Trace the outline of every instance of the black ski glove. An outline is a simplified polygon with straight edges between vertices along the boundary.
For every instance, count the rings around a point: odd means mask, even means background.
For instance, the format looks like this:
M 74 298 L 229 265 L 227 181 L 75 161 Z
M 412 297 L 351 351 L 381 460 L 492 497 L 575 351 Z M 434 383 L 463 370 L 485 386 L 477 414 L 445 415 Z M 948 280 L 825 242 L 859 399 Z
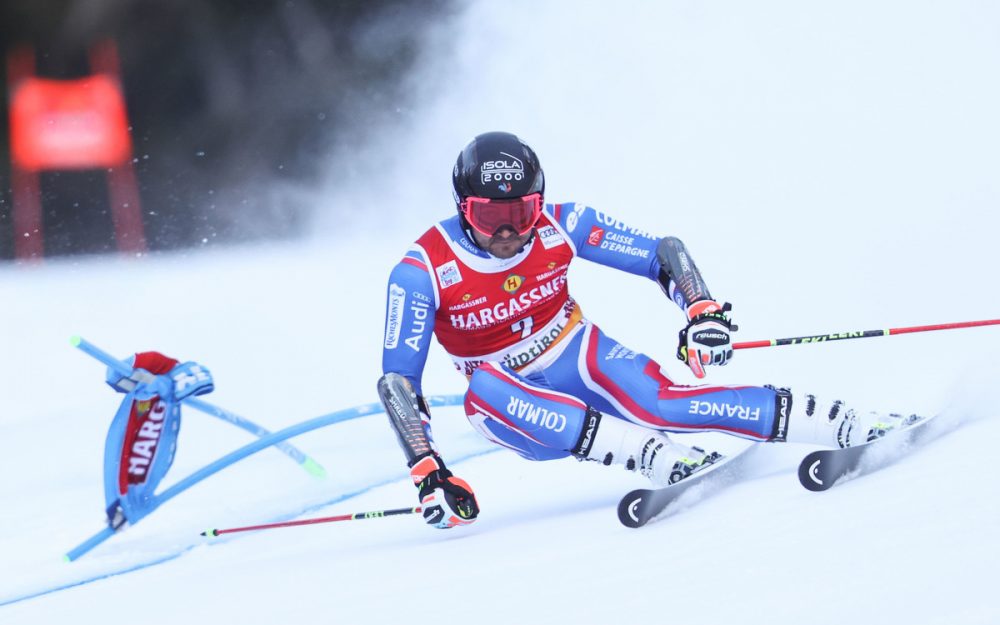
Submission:
M 449 528 L 459 525 L 466 525 L 475 521 L 479 512 L 478 504 L 470 486 L 463 480 L 454 476 L 445 466 L 441 458 L 432 452 L 417 458 L 411 467 L 411 474 L 414 483 L 419 490 L 419 497 L 425 522 L 439 528 Z
M 720 306 L 712 300 L 702 300 L 688 307 L 689 323 L 679 334 L 679 342 L 677 357 L 688 364 L 695 376 L 700 379 L 706 377 L 704 367 L 710 365 L 725 366 L 733 355 L 730 334 L 739 328 L 730 322 L 727 313 L 733 308 L 728 302 Z

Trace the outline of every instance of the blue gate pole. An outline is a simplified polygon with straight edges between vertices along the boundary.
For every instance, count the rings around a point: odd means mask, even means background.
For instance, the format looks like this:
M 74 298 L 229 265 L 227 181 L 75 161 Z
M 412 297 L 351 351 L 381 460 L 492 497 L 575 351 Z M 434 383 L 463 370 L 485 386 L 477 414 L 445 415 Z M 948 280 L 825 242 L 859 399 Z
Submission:
M 183 400 L 184 404 L 202 412 L 216 417 L 228 422 L 260 438 L 270 435 L 272 432 L 243 417 L 194 397 L 190 397 Z M 126 377 L 132 377 L 136 371 L 127 364 L 78 335 L 70 339 L 71 344 Z M 325 471 L 320 464 L 297 448 L 286 442 L 282 442 L 274 445 L 281 451 L 291 458 L 313 476 L 321 478 L 325 476 Z

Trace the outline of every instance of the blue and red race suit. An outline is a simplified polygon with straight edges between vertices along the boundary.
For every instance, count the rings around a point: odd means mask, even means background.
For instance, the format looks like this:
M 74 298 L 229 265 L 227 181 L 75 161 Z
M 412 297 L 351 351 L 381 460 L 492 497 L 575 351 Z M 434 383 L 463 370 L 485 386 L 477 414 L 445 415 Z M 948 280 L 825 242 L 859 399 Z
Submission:
M 487 438 L 533 460 L 567 457 L 581 435 L 586 407 L 654 429 L 673 432 L 719 431 L 754 440 L 769 440 L 774 437 L 776 393 L 771 388 L 751 386 L 676 386 L 655 361 L 616 342 L 585 318 L 578 303 L 568 293 L 567 270 L 576 256 L 659 282 L 679 308 L 686 309 L 696 297 L 708 297 L 706 288 L 696 293 L 671 279 L 664 285 L 657 250 L 662 238 L 628 226 L 604 213 L 576 203 L 547 204 L 532 237 L 522 251 L 510 259 L 497 259 L 474 244 L 457 215 L 435 225 L 421 236 L 392 271 L 389 279 L 383 355 L 383 373 L 395 372 L 406 377 L 421 394 L 421 379 L 433 333 L 459 370 L 471 379 L 464 406 L 471 423 Z

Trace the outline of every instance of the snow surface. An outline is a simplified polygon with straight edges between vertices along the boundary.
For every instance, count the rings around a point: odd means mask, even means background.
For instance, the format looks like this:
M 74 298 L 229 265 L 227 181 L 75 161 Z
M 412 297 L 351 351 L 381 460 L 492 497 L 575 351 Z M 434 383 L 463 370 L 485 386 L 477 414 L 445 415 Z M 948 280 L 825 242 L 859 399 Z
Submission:
M 354 182 L 317 193 L 316 235 L 302 243 L 119 259 L 62 259 L 35 267 L 0 267 L 0 603 L 0 623 L 103 623 L 132 618 L 147 625 L 189 623 L 397 622 L 568 623 L 1000 623 L 993 573 L 1000 556 L 1000 491 L 993 463 L 1000 422 L 994 400 L 1000 328 L 986 328 L 743 352 L 708 379 L 716 383 L 773 383 L 839 397 L 861 408 L 945 414 L 964 426 L 880 472 L 817 495 L 799 487 L 794 470 L 809 446 L 767 446 L 735 487 L 636 532 L 614 518 L 618 497 L 644 480 L 621 470 L 566 460 L 535 464 L 487 446 L 454 408 L 434 411 L 437 440 L 455 470 L 476 488 L 483 516 L 471 527 L 437 532 L 411 516 L 284 529 L 206 541 L 202 529 L 412 505 L 416 497 L 385 417 L 370 416 L 292 440 L 327 468 L 328 480 L 313 479 L 275 450 L 265 450 L 203 482 L 75 563 L 62 563 L 61 554 L 100 528 L 102 439 L 119 398 L 103 385 L 103 368 L 67 343 L 76 333 L 119 355 L 152 348 L 211 367 L 218 389 L 206 399 L 275 430 L 333 410 L 376 401 L 386 273 L 421 230 L 451 211 L 448 175 L 456 151 L 478 131 L 510 128 L 534 144 L 547 170 L 549 200 L 582 200 L 639 227 L 684 238 L 717 296 L 733 302 L 742 340 L 1000 317 L 995 238 L 1000 191 L 999 5 L 985 2 L 788 2 L 579 3 L 474 3 L 441 26 L 412 86 L 421 97 L 378 142 L 340 150 L 330 168 L 351 167 Z M 570 271 L 571 291 L 608 334 L 660 360 L 680 383 L 694 381 L 671 356 L 681 318 L 653 284 L 581 262 Z M 209 416 L 188 411 L 169 483 L 253 439 L 246 433 Z M 434 394 L 462 393 L 464 382 L 435 345 L 423 386 Z M 729 452 L 744 442 L 711 434 L 683 437 Z

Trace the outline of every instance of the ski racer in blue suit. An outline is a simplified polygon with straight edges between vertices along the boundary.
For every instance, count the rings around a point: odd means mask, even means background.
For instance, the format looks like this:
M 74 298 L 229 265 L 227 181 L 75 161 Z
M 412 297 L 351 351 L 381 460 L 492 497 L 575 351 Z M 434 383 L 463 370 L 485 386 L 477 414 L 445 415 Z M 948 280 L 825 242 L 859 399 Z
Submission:
M 460 154 L 452 174 L 457 214 L 438 223 L 421 236 L 391 272 L 388 287 L 382 375 L 377 388 L 409 465 L 427 523 L 443 528 L 472 523 L 480 510 L 471 486 L 451 473 L 433 441 L 430 418 L 420 382 L 433 334 L 469 382 L 464 405 L 469 422 L 486 438 L 531 460 L 549 460 L 573 456 L 641 472 L 658 486 L 678 481 L 718 460 L 720 454 L 681 444 L 666 434 L 715 430 L 754 441 L 792 441 L 844 447 L 896 426 L 891 417 L 857 414 L 839 402 L 819 403 L 815 397 L 768 386 L 684 386 L 674 384 L 658 363 L 612 339 L 586 317 L 567 289 L 567 271 L 572 260 L 578 257 L 657 282 L 687 319 L 679 334 L 678 356 L 698 378 L 705 378 L 707 366 L 723 366 L 732 358 L 730 307 L 714 299 L 686 247 L 677 237 L 661 237 L 627 225 L 604 212 L 576 203 L 544 204 L 544 175 L 535 151 L 513 134 L 495 131 L 477 136 Z

